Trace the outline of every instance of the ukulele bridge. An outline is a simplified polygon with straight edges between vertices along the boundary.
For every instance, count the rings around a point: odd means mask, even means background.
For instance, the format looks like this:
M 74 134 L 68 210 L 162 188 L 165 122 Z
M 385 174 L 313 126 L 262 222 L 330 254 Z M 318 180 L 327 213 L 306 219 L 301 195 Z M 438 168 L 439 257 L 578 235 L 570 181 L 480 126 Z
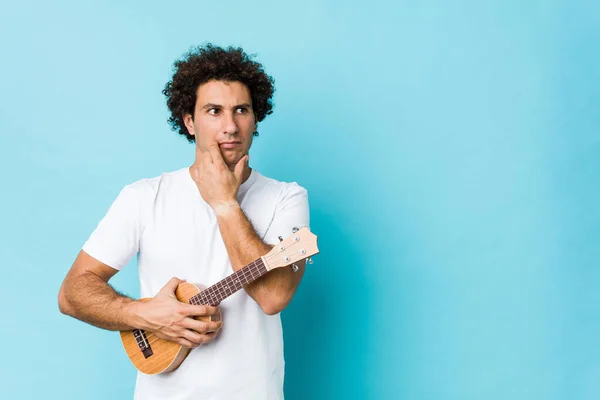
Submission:
M 145 332 L 141 330 L 137 329 L 136 328 L 133 332 L 135 338 L 137 343 L 145 358 L 148 358 L 153 355 L 153 352 L 147 339 Z

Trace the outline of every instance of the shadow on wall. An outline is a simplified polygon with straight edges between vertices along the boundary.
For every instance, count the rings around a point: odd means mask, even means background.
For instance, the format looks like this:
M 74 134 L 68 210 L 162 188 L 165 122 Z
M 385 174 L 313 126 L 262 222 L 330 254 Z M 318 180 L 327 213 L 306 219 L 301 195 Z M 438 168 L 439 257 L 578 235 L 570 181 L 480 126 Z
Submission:
M 321 210 L 312 209 L 311 230 L 317 236 L 320 253 L 314 257 L 314 264 L 308 265 L 304 277 L 292 302 L 282 314 L 284 332 L 286 365 L 285 396 L 287 400 L 303 399 L 368 398 L 368 386 L 367 381 L 370 341 L 374 337 L 367 332 L 372 324 L 371 318 L 372 302 L 370 283 L 366 278 L 361 255 L 360 243 L 348 233 L 347 221 L 341 216 L 326 214 Z

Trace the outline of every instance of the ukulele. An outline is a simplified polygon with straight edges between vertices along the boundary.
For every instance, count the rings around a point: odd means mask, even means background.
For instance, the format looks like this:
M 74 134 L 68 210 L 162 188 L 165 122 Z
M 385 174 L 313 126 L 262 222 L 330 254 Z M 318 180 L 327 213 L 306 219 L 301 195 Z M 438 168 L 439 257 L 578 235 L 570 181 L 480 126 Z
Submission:
M 217 306 L 221 301 L 275 268 L 291 266 L 294 272 L 298 269 L 296 262 L 307 259 L 308 263 L 312 264 L 311 256 L 318 253 L 317 238 L 307 227 L 293 229 L 293 234 L 284 240 L 279 236 L 280 242 L 268 253 L 208 288 L 201 285 L 186 282 L 180 283 L 174 294 L 179 301 L 197 305 L 208 305 Z M 119 331 L 123 346 L 130 360 L 139 371 L 146 374 L 154 374 L 171 372 L 177 369 L 188 355 L 191 349 L 185 346 L 159 338 L 152 333 L 138 329 L 126 331 Z M 204 321 L 219 321 L 221 317 L 220 313 L 210 316 L 198 316 L 193 318 Z M 150 298 L 144 298 L 140 301 L 148 301 Z

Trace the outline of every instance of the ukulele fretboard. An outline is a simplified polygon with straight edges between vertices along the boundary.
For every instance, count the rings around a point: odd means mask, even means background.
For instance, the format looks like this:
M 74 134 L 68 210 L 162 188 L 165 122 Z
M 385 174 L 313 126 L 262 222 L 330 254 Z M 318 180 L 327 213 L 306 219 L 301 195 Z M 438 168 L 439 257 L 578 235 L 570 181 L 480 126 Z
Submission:
M 268 272 L 261 258 L 251 263 L 220 281 L 204 290 L 189 300 L 191 304 L 217 305 L 223 300 L 239 290 L 245 285 L 249 284 L 263 275 Z

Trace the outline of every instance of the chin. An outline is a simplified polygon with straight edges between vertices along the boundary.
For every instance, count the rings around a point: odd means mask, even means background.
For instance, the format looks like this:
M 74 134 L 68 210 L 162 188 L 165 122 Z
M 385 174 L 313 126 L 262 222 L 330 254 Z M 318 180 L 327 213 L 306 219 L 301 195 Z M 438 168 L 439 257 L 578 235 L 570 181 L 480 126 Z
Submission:
M 233 165 L 237 164 L 242 157 L 241 155 L 237 154 L 231 154 L 224 157 L 224 161 L 229 165 Z

